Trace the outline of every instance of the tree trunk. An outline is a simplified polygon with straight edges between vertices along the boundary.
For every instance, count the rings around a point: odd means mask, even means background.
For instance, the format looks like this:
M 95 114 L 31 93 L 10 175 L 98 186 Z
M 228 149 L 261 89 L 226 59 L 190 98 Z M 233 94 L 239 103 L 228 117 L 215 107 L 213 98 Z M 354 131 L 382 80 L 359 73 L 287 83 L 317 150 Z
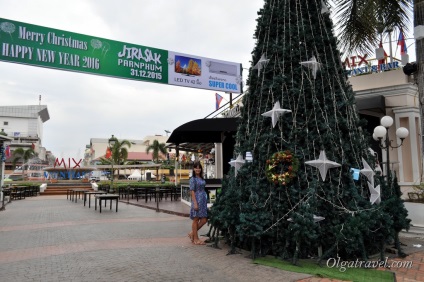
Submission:
M 416 75 L 416 83 L 417 83 L 421 112 L 421 138 L 422 154 L 421 158 L 423 157 L 424 153 L 424 110 L 424 50 L 423 52 L 424 46 L 424 38 L 420 38 L 422 39 L 416 40 L 416 61 L 418 68 Z M 420 25 L 424 26 L 424 0 L 415 0 L 414 5 L 414 27 Z M 421 162 L 424 163 L 422 159 Z M 419 180 L 422 181 L 422 179 Z

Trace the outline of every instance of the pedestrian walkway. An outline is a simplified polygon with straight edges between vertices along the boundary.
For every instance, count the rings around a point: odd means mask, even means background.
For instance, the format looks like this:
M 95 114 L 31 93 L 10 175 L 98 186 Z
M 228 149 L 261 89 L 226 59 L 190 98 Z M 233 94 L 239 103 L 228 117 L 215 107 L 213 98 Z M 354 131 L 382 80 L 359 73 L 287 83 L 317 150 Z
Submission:
M 228 251 L 225 245 L 221 245 L 222 249 L 193 245 L 187 237 L 192 224 L 188 218 L 160 212 L 120 202 L 118 212 L 107 207 L 100 212 L 83 205 L 83 201 L 74 202 L 67 200 L 65 196 L 47 196 L 14 201 L 6 206 L 6 210 L 0 213 L 0 282 L 51 281 L 233 281 L 295 281 L 311 276 L 303 274 L 288 272 L 264 266 L 253 264 L 244 251 L 242 255 L 227 255 Z M 200 234 L 207 233 L 207 228 Z
M 6 206 L 6 210 L 0 213 L 0 282 L 29 281 L 209 281 L 266 281 L 335 282 L 340 280 L 312 277 L 308 275 L 288 272 L 253 264 L 247 253 L 227 256 L 228 251 L 227 246 L 220 244 L 220 250 L 205 246 L 193 246 L 187 237 L 192 222 L 188 219 L 189 206 L 179 201 L 164 200 L 158 203 L 160 212 L 156 212 L 156 201 L 132 200 L 123 199 L 119 203 L 119 210 L 104 208 L 101 214 L 94 210 L 94 205 L 89 208 L 83 205 L 83 201 L 74 202 L 67 200 L 65 196 L 47 196 L 14 201 Z M 412 268 L 390 268 L 396 275 L 396 282 L 424 281 L 424 233 L 401 233 L 404 251 L 410 255 L 402 261 L 412 261 Z M 206 226 L 200 233 L 205 234 L 209 230 Z M 398 260 L 393 254 L 389 261 Z

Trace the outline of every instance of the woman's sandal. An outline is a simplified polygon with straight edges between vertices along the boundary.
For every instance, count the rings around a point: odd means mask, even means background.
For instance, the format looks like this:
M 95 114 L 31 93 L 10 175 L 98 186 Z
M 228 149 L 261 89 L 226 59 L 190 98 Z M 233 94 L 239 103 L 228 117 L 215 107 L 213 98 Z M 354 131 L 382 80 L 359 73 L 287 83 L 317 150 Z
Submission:
M 192 243 L 194 243 L 194 239 L 191 232 L 189 234 L 188 232 L 188 237 L 189 237 Z
M 207 244 L 203 241 L 200 240 L 192 242 L 196 245 L 205 245 Z

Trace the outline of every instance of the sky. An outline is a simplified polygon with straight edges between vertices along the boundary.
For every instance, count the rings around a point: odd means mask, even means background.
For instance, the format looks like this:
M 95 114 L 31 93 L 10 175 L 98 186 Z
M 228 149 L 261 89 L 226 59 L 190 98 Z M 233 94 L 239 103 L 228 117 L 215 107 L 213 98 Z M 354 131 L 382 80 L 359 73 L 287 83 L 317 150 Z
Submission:
M 215 91 L 114 78 L 17 64 L 0 61 L 0 97 L 1 105 L 38 105 L 41 94 L 41 105 L 47 105 L 50 116 L 49 120 L 43 124 L 43 134 L 42 145 L 57 157 L 83 157 L 85 146 L 90 143 L 90 138 L 110 138 L 113 133 L 118 139 L 142 140 L 147 135 L 166 135 L 165 130 L 172 131 L 181 125 L 192 120 L 203 118 L 215 110 Z M 249 68 L 254 42 L 253 36 L 256 26 L 257 11 L 263 6 L 263 0 L 224 0 L 206 1 L 184 0 L 124 0 L 120 1 L 104 0 L 79 0 L 67 1 L 45 0 L 0 0 L 0 17 L 7 19 L 118 41 L 232 62 L 241 63 L 244 68 Z M 225 99 L 229 100 L 229 94 L 218 92 Z M 245 69 L 244 80 L 247 74 Z
M 166 135 L 165 130 L 172 131 L 181 125 L 192 120 L 204 118 L 215 110 L 215 91 L 129 80 L 36 67 L 4 62 L 0 62 L 0 105 L 38 105 L 41 94 L 41 105 L 47 105 L 50 116 L 49 120 L 43 124 L 43 134 L 42 145 L 57 157 L 64 158 L 82 158 L 86 145 L 90 144 L 90 138 L 110 138 L 113 133 L 118 139 L 141 140 L 146 136 L 155 135 Z M 243 64 L 243 79 L 245 83 L 251 62 L 251 53 L 255 44 L 253 36 L 256 27 L 257 11 L 263 6 L 264 0 L 223 0 L 207 1 L 185 0 L 78 0 L 68 1 L 46 0 L 0 0 L 0 17 L 12 20 L 118 41 Z M 223 92 L 218 92 L 225 100 L 229 101 L 229 95 Z M 409 46 L 412 50 L 416 46 Z

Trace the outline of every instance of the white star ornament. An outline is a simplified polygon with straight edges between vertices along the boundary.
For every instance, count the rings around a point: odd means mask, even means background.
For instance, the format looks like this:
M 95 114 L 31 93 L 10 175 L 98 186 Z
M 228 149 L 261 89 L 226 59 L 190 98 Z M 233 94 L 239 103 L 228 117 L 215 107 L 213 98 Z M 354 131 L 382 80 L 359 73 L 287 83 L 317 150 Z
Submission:
M 253 69 L 258 69 L 258 76 L 260 76 L 260 72 L 263 67 L 268 63 L 269 59 L 266 59 L 265 53 L 264 55 L 263 53 L 261 57 L 255 66 L 254 65 Z
M 367 162 L 362 157 L 362 163 L 363 161 L 364 168 L 360 170 L 360 173 L 367 177 L 368 181 L 373 185 L 374 185 L 374 177 L 375 173 L 374 172 Z
M 235 168 L 235 176 L 237 176 L 237 172 L 240 168 L 245 162 L 245 160 L 244 160 L 242 155 L 240 153 L 237 158 L 238 159 L 232 160 L 228 163 Z
M 263 113 L 262 116 L 267 116 L 272 118 L 272 123 L 274 128 L 277 123 L 279 116 L 285 114 L 283 113 L 291 112 L 291 110 L 283 109 L 281 109 L 279 101 L 277 101 L 274 105 L 273 109 L 270 111 Z
M 322 180 L 325 181 L 328 169 L 341 166 L 340 164 L 329 160 L 327 158 L 324 150 L 323 149 L 320 153 L 319 159 L 315 160 L 307 161 L 304 163 L 311 166 L 313 166 L 319 169 Z
M 380 185 L 374 188 L 374 187 L 369 181 L 368 184 L 371 195 L 370 196 L 370 200 L 371 204 L 375 204 L 373 203 L 379 204 L 381 201 L 381 192 Z
M 315 80 L 316 78 L 316 74 L 319 69 L 320 69 L 321 63 L 318 63 L 315 57 L 316 56 L 312 56 L 312 58 L 308 61 L 300 62 L 300 64 L 306 67 L 307 67 L 312 70 L 313 76 Z

